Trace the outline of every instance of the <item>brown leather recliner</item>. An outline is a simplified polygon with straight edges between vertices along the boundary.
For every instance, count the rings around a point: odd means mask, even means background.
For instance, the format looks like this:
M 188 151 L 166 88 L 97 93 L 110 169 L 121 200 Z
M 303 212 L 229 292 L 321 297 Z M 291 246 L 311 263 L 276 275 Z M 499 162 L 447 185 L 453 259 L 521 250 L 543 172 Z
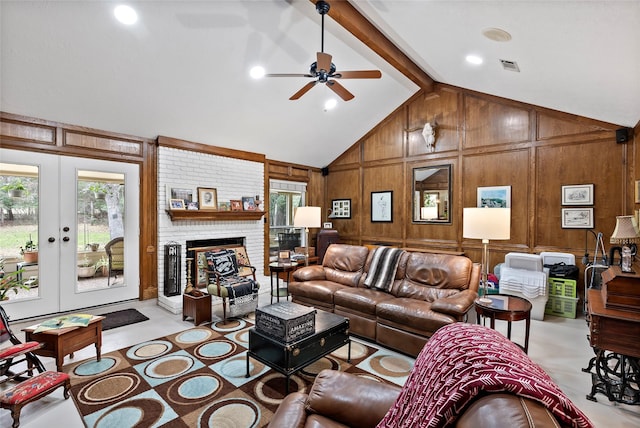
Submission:
M 283 400 L 269 424 L 269 428 L 375 428 L 394 403 L 402 388 L 351 374 L 327 369 L 318 374 L 308 394 L 298 392 L 290 394 Z M 457 420 L 454 426 L 458 428 L 542 428 L 551 427 L 556 428 L 561 425 L 545 407 L 533 400 L 505 393 L 497 393 L 485 396 L 474 401 Z

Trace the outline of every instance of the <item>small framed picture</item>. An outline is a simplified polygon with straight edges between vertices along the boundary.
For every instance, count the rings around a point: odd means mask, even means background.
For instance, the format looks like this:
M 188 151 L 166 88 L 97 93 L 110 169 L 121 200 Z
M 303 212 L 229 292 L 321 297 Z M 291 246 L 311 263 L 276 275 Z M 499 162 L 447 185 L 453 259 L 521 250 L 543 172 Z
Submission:
M 392 215 L 393 209 L 392 191 L 383 191 L 379 192 L 371 192 L 371 222 L 393 222 Z
M 195 190 L 186 186 L 177 185 L 173 184 L 166 184 L 166 199 L 170 209 L 171 207 L 171 200 L 176 199 L 182 199 L 186 207 L 190 201 L 191 202 L 194 201 L 194 196 Z
M 198 198 L 199 206 L 201 210 L 217 210 L 218 206 L 217 201 L 217 190 L 214 188 L 208 188 L 198 187 Z
M 243 210 L 248 211 L 254 211 L 256 210 L 256 206 L 254 197 L 253 196 L 245 197 L 247 196 L 243 197 L 242 198 L 242 202 Z
M 593 208 L 562 208 L 562 228 L 587 229 L 594 229 Z
M 187 203 L 187 210 L 198 210 L 198 203 L 192 201 Z
M 332 222 L 324 222 L 323 224 L 323 228 L 328 229 L 332 229 L 333 225 L 332 227 Z
M 170 199 L 170 209 L 173 210 L 185 210 L 185 204 L 183 199 L 179 199 L 175 198 L 177 199 Z
M 240 200 L 232 200 L 231 199 L 230 204 L 231 211 L 242 211 L 242 201 Z
M 351 219 L 351 199 L 333 199 L 332 204 L 331 218 L 336 218 Z
M 490 187 L 477 187 L 477 207 L 502 208 L 511 208 L 511 186 L 494 186 Z
M 230 201 L 222 201 L 218 203 L 218 210 L 221 211 L 229 211 L 231 210 L 231 206 Z
M 291 252 L 288 250 L 282 250 L 278 252 L 278 263 L 290 263 L 291 261 Z
M 594 201 L 594 184 L 586 184 L 584 185 L 570 185 L 562 186 L 562 205 L 593 205 Z

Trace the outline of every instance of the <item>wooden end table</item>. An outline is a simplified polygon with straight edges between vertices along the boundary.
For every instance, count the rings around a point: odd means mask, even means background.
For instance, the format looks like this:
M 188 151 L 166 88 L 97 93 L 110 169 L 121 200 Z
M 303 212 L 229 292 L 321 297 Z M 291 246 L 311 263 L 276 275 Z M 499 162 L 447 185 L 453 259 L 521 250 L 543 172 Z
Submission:
M 188 318 L 192 318 L 195 326 L 197 326 L 204 322 L 212 321 L 212 299 L 211 295 L 205 293 L 203 296 L 195 297 L 188 294 L 183 294 L 183 321 Z
M 93 316 L 89 323 L 86 327 L 70 327 L 44 331 L 35 334 L 34 332 L 38 326 L 34 326 L 23 329 L 26 341 L 35 341 L 43 343 L 43 347 L 32 352 L 38 355 L 55 358 L 57 371 L 61 372 L 65 356 L 69 354 L 72 359 L 75 351 L 79 350 L 91 344 L 95 344 L 97 361 L 101 361 L 102 325 L 102 320 L 106 317 L 102 316 Z
M 270 275 L 271 295 L 270 303 L 273 303 L 273 297 L 275 296 L 278 303 L 281 296 L 284 297 L 288 300 L 289 293 L 288 291 L 288 287 L 291 277 L 291 273 L 298 269 L 299 266 L 295 263 L 283 263 L 275 262 L 269 264 Z M 280 275 L 282 274 L 286 275 L 286 278 L 282 281 L 286 283 L 286 287 L 280 287 Z M 275 278 L 275 289 L 274 286 L 274 276 Z
M 486 296 L 492 302 L 484 302 L 479 299 L 475 300 L 475 308 L 477 315 L 477 323 L 480 324 L 480 317 L 483 316 L 490 319 L 490 327 L 495 330 L 495 319 L 507 321 L 508 325 L 507 330 L 507 338 L 511 341 L 511 325 L 512 321 L 526 320 L 524 346 L 518 345 L 523 349 L 525 353 L 528 353 L 528 347 L 530 327 L 530 314 L 532 307 L 532 303 L 521 297 L 502 294 L 490 294 Z

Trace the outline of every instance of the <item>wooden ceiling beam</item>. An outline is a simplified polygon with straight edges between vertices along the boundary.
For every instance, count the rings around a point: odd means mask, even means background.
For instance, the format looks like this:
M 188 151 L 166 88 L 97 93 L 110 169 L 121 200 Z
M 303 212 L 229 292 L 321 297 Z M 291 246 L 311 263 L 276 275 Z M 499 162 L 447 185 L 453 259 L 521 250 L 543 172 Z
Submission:
M 434 80 L 405 54 L 391 41 L 370 22 L 347 0 L 336 0 L 328 2 L 330 7 L 328 15 L 344 28 L 365 44 L 395 68 L 408 78 L 415 83 L 427 93 L 432 92 L 434 87 Z M 310 0 L 314 5 L 319 0 Z

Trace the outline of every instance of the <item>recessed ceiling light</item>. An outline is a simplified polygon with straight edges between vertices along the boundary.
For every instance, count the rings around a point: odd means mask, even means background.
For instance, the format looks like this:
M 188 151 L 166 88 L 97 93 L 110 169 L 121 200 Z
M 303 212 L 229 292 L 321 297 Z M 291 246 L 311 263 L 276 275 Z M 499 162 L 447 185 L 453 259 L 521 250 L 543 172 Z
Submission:
M 330 98 L 332 99 L 327 100 L 324 105 L 324 110 L 327 111 L 332 109 L 336 107 L 337 105 L 337 100 L 334 98 Z
M 468 62 L 475 65 L 478 65 L 483 63 L 483 59 L 481 57 L 474 55 L 467 55 L 465 59 Z
M 484 36 L 491 40 L 499 42 L 506 42 L 511 40 L 512 38 L 511 34 L 504 30 L 497 28 L 487 28 L 482 31 L 482 33 Z
M 265 69 L 261 66 L 255 66 L 250 69 L 250 76 L 255 79 L 259 79 L 265 76 Z
M 130 25 L 134 24 L 137 20 L 137 14 L 135 10 L 131 7 L 126 5 L 118 5 L 114 10 L 114 14 L 117 20 L 123 24 Z

